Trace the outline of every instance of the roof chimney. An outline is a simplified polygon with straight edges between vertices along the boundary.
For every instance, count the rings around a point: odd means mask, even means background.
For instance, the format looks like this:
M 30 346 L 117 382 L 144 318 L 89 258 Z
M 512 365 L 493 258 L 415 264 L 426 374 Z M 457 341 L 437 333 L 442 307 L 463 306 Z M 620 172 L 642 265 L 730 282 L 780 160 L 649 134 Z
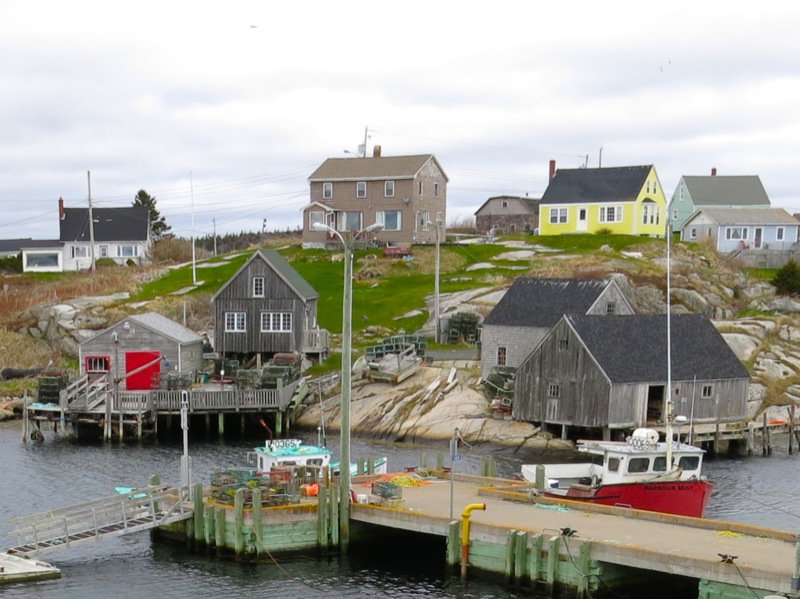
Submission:
M 65 215 L 64 206 L 64 202 L 63 197 L 60 197 L 58 201 L 59 209 L 59 220 L 63 220 Z
M 376 144 L 373 148 L 373 158 L 380 158 L 381 156 L 381 146 Z
M 549 181 L 551 181 L 554 179 L 556 172 L 556 161 L 552 159 L 549 162 Z
M 717 174 L 717 169 L 716 167 L 712 167 L 711 172 L 711 176 L 716 176 Z

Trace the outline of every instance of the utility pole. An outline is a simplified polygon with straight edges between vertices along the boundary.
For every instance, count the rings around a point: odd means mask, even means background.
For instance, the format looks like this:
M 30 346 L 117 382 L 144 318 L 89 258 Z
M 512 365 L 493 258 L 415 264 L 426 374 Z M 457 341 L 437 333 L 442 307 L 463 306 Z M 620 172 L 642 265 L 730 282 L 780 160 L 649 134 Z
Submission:
M 193 285 L 197 285 L 196 266 L 195 232 L 194 210 L 193 187 L 193 180 L 192 171 L 190 171 L 190 186 L 191 208 L 192 246 L 192 269 Z
M 216 256 L 217 254 L 217 240 L 216 235 L 215 216 L 212 220 L 213 226 L 213 255 Z
M 90 245 L 90 268 L 91 272 L 95 272 L 96 265 L 95 262 L 94 235 L 94 224 L 91 194 L 91 184 L 90 171 L 87 171 L 88 199 L 88 213 L 89 223 Z
M 603 148 L 601 145 L 599 149 L 598 168 L 602 168 L 602 156 Z
M 435 330 L 434 343 L 440 343 L 440 241 L 442 224 L 440 216 L 436 216 L 435 227 L 435 246 L 436 250 L 435 255 L 435 311 Z
M 367 154 L 367 150 L 368 130 L 368 126 L 365 126 L 364 141 L 362 155 L 365 158 Z

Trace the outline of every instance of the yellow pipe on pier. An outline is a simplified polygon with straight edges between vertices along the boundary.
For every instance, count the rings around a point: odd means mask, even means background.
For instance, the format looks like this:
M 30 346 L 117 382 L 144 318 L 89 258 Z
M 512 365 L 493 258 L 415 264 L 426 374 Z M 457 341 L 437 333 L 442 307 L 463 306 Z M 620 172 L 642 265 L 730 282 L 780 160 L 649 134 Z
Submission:
M 462 512 L 462 529 L 461 538 L 462 542 L 461 569 L 461 577 L 466 578 L 467 573 L 469 549 L 470 531 L 470 520 L 471 512 L 475 510 L 486 510 L 486 503 L 473 503 L 467 505 Z

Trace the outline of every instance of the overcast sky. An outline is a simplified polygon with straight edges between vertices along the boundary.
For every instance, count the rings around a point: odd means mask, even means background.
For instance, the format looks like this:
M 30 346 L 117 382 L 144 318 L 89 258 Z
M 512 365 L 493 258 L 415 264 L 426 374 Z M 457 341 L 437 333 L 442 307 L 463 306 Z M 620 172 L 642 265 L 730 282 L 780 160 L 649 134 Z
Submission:
M 800 212 L 800 2 L 521 2 L 423 1 L 383 2 L 145 1 L 125 2 L 2 0 L 0 12 L 0 238 L 58 238 L 57 198 L 70 207 L 87 206 L 87 171 L 91 171 L 91 192 L 94 206 L 129 206 L 139 188 L 148 191 L 178 236 L 191 236 L 193 211 L 196 235 L 228 231 L 274 229 L 299 226 L 308 195 L 308 176 L 324 159 L 356 151 L 369 127 L 368 153 L 379 143 L 384 155 L 434 153 L 448 176 L 448 223 L 470 216 L 490 196 L 504 194 L 540 196 L 546 187 L 548 159 L 564 167 L 597 166 L 602 146 L 602 166 L 654 164 L 669 197 L 683 174 L 759 175 L 774 205 Z

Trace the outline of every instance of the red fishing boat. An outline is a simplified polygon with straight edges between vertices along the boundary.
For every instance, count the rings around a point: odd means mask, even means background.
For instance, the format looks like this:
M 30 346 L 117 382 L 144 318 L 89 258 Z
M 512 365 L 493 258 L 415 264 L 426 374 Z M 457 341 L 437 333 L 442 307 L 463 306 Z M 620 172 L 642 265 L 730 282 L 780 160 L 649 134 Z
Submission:
M 661 443 L 657 431 L 650 429 L 636 429 L 626 442 L 582 441 L 578 443 L 578 450 L 601 457 L 602 463 L 530 464 L 522 465 L 522 477 L 535 484 L 540 493 L 547 497 L 589 502 L 604 505 L 617 506 L 694 517 L 702 517 L 713 487 L 701 474 L 703 449 L 674 441 Z

